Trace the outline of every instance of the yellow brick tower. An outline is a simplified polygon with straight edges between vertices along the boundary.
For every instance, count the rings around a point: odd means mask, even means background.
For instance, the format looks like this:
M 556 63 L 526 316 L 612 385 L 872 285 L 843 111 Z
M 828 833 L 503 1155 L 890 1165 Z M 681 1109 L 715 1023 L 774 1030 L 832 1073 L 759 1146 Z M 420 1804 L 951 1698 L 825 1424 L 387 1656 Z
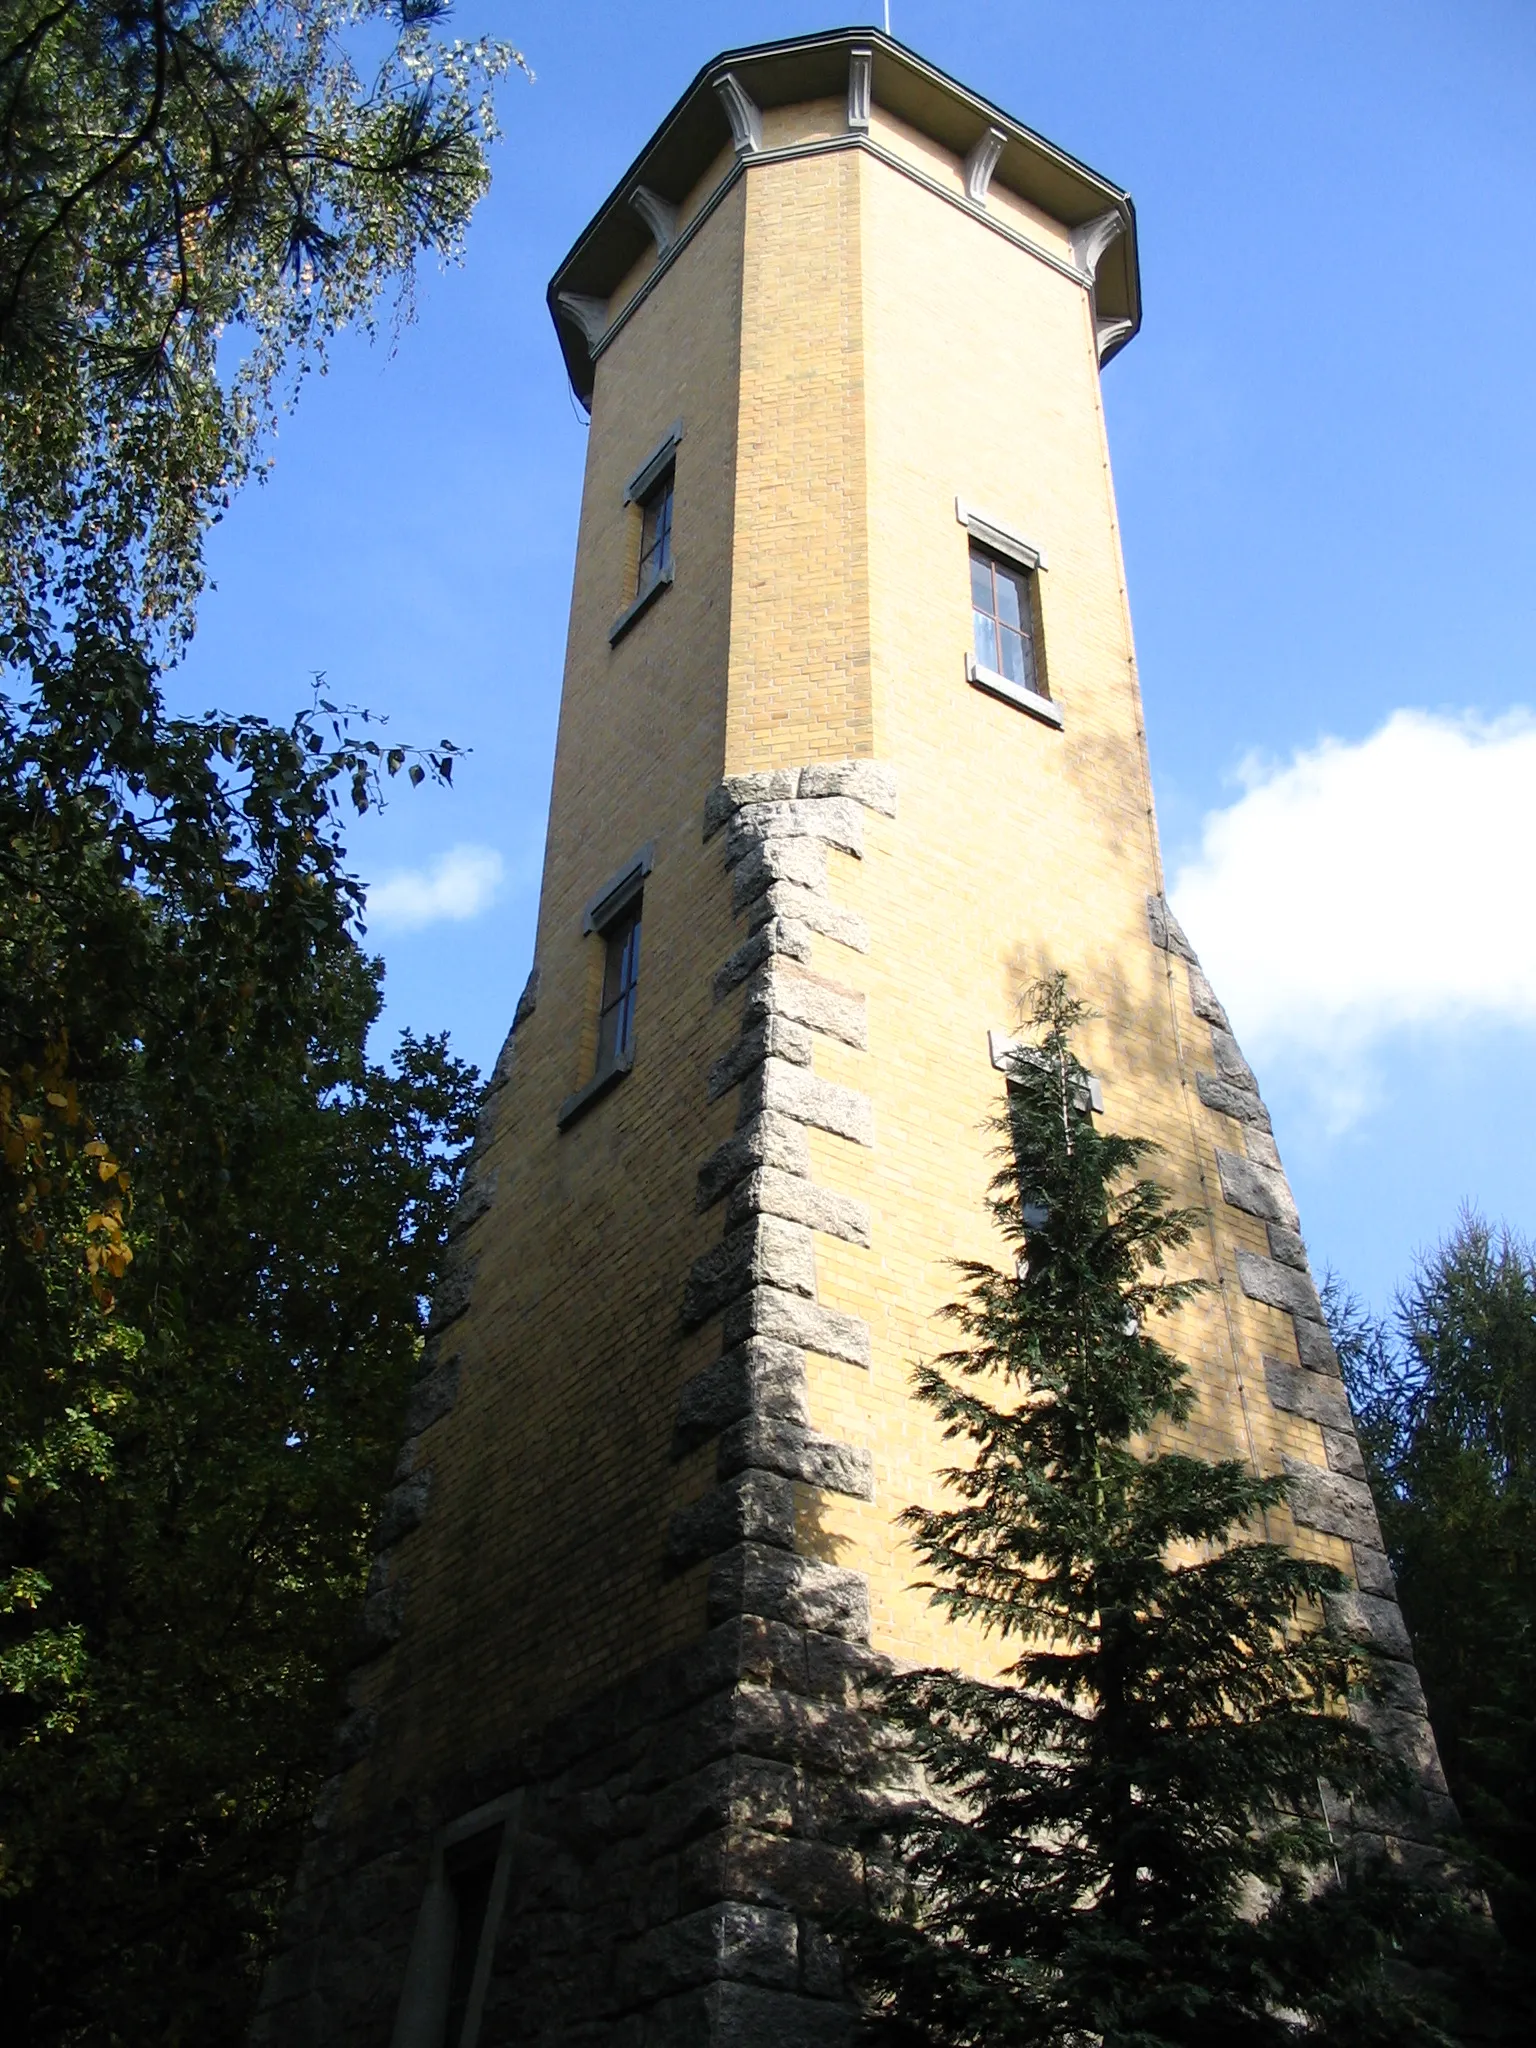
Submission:
M 933 1493 L 944 1450 L 909 1390 L 912 1363 L 941 1349 L 954 1258 L 997 1256 L 984 1199 L 1007 1043 L 1026 984 L 1060 966 L 1099 1014 L 1087 1048 L 1103 1118 L 1161 1143 L 1160 1177 L 1206 1220 L 1189 1262 L 1212 1286 L 1169 1333 L 1200 1391 L 1190 1442 L 1294 1477 L 1290 1539 L 1354 1575 L 1337 1617 L 1394 1659 L 1384 1722 L 1439 1780 L 1349 1412 L 1266 1113 L 1223 1012 L 1165 905 L 1099 378 L 1140 322 L 1135 218 L 1128 195 L 884 36 L 857 30 L 728 53 L 703 69 L 559 267 L 549 299 L 573 386 L 592 414 L 535 963 L 495 1075 L 371 1582 L 351 1714 L 262 2003 L 258 2041 L 363 2048 L 494 2048 L 521 2041 L 635 2048 L 843 2041 L 849 2012 L 824 1920 L 861 1882 L 848 1779 L 866 1736 L 862 1685 L 878 1659 L 996 1664 L 925 1604 L 894 1518 Z

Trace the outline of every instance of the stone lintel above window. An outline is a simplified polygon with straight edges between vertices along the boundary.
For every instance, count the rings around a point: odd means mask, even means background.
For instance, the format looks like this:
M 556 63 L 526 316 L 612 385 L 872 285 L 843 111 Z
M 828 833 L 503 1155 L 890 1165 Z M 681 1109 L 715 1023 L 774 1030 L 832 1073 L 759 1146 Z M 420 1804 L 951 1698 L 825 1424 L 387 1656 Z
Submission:
M 584 907 L 582 925 L 583 936 L 602 932 L 618 918 L 640 892 L 654 865 L 654 842 L 647 842 L 593 894 Z
M 673 460 L 684 435 L 683 421 L 675 421 L 629 479 L 625 490 L 624 501 L 626 505 L 642 502 L 660 480 Z
M 1027 570 L 1047 570 L 1048 563 L 1045 551 L 1002 522 L 980 512 L 957 495 L 955 503 L 957 521 L 984 547 Z

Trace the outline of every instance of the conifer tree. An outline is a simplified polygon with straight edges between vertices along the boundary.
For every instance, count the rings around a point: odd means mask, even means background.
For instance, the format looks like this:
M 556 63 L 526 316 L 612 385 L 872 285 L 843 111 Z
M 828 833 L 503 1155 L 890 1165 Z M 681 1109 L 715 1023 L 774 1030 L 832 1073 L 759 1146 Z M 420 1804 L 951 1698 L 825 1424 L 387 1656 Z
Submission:
M 944 1476 L 957 1505 L 909 1508 L 904 1519 L 936 1606 L 1002 1640 L 1011 1659 L 995 1684 L 934 1668 L 891 1678 L 882 1705 L 923 1793 L 892 1800 L 881 1825 L 892 1881 L 883 1904 L 844 1929 L 874 2038 L 910 2044 L 1103 2044 L 1103 2048 L 1443 2039 L 1390 1989 L 1381 1962 L 1414 1902 L 1402 1888 L 1365 1881 L 1330 1834 L 1320 1786 L 1344 1797 L 1391 1797 L 1394 1772 L 1343 1707 L 1366 1674 L 1357 1655 L 1320 1625 L 1322 1597 L 1346 1583 L 1333 1569 L 1264 1539 L 1285 1487 L 1239 1461 L 1207 1462 L 1167 1447 L 1166 1434 L 1195 1408 L 1185 1369 L 1151 1332 L 1201 1284 L 1167 1277 L 1164 1263 L 1190 1238 L 1192 1222 L 1142 1170 L 1152 1144 L 1096 1126 L 1071 1038 L 1087 1013 L 1058 975 L 1032 991 L 1036 1044 L 1015 1055 L 992 1210 L 1017 1257 L 1016 1273 L 964 1263 L 965 1295 L 949 1312 L 969 1342 L 916 1374 L 917 1395 L 973 1455 Z

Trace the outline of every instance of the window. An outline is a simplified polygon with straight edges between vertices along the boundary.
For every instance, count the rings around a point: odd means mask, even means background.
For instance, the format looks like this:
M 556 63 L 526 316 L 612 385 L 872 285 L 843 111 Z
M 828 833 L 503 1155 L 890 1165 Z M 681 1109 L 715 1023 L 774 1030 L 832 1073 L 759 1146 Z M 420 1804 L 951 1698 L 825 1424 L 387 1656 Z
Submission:
M 444 2048 L 472 2048 L 474 2035 L 478 2030 L 479 2006 L 483 2004 L 483 1988 L 475 1981 L 484 1974 L 479 1967 L 503 1831 L 498 1826 L 444 1852 L 444 1873 L 452 1906 L 453 1937 L 443 2038 Z M 476 2010 L 471 2014 L 473 1994 L 480 1988 L 481 1998 L 473 2000 Z
M 973 620 L 973 651 L 965 656 L 965 673 L 973 686 L 1059 729 L 1063 724 L 1062 710 L 1051 696 L 1041 629 L 1041 577 L 1047 566 L 1045 551 L 1011 526 L 956 497 L 956 518 L 969 535 L 968 557 Z
M 503 1917 L 510 1885 L 515 1825 L 521 1809 L 521 1794 L 514 1793 L 475 1810 L 442 1830 L 433 1841 L 427 1884 L 417 1920 L 390 2048 L 476 2048 L 493 1967 L 498 1929 Z
M 1032 572 L 1012 566 L 973 542 L 970 549 L 970 573 L 973 616 L 975 662 L 1018 687 L 1043 698 L 1050 697 L 1036 663 L 1033 606 Z
M 629 531 L 630 546 L 634 547 L 634 588 L 626 593 L 627 601 L 609 630 L 610 645 L 616 645 L 672 583 L 674 572 L 673 538 L 676 454 L 683 437 L 683 423 L 679 420 L 670 428 L 630 478 L 623 499 L 635 523 Z
M 641 531 L 636 596 L 643 596 L 670 571 L 672 559 L 671 549 L 674 473 L 670 468 L 641 503 Z
M 600 941 L 601 951 L 588 954 L 587 1008 L 581 1064 L 587 1078 L 560 1106 L 556 1119 L 563 1129 L 630 1071 L 634 1063 L 636 1005 L 641 943 L 643 890 L 654 861 L 654 844 L 645 845 L 589 899 L 581 920 L 584 938 Z
M 641 900 L 638 896 L 604 933 L 605 959 L 598 1035 L 597 1070 L 599 1077 L 633 1054 L 635 1004 L 641 936 Z

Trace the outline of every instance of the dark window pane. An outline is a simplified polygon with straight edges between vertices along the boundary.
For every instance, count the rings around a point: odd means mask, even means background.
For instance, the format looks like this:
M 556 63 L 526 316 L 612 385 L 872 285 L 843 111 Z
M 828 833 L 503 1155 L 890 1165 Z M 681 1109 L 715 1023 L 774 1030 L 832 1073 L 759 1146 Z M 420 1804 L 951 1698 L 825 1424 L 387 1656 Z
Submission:
M 670 565 L 673 497 L 673 476 L 669 473 L 644 502 L 642 509 L 641 544 L 637 591 L 642 592 L 649 588 Z
M 605 964 L 596 1071 L 602 1073 L 632 1048 L 641 930 L 640 909 L 638 903 L 605 933 Z
M 971 585 L 973 605 L 978 610 L 989 612 L 993 609 L 992 572 L 990 561 L 972 548 L 970 559 Z

